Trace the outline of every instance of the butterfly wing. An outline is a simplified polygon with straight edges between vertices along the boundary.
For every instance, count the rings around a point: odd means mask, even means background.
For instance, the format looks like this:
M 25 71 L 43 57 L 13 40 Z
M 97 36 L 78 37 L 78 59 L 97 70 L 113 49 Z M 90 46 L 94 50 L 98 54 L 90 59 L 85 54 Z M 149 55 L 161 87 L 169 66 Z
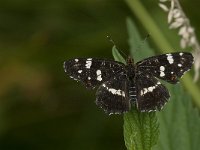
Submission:
M 146 73 L 144 72 L 150 73 L 154 76 L 161 79 L 173 84 L 177 83 L 179 78 L 187 71 L 190 70 L 194 61 L 194 59 L 191 53 L 183 52 L 179 53 L 179 52 L 177 53 L 163 54 L 161 55 L 150 57 L 141 61 L 136 63 L 137 70 L 137 74 L 140 74 L 141 72 Z
M 170 96 L 168 91 L 165 86 L 164 86 L 154 77 L 147 74 L 141 74 L 138 76 L 136 76 L 137 93 L 137 97 L 136 101 L 137 107 L 140 111 L 144 112 L 148 112 L 152 111 L 161 110 L 165 104 L 168 100 Z
M 64 69 L 67 74 L 72 78 L 75 80 L 77 80 L 83 82 L 86 87 L 90 88 L 94 88 L 104 82 L 109 80 L 117 75 L 121 73 L 125 73 L 125 65 L 122 63 L 116 61 L 112 61 L 103 59 L 89 58 L 76 58 L 78 59 L 74 59 L 67 61 L 64 62 Z
M 116 77 L 111 80 L 107 81 L 102 84 L 101 84 L 96 93 L 96 105 L 103 109 L 106 113 L 111 114 L 120 114 L 128 111 L 132 108 L 131 107 L 130 101 L 128 95 L 128 80 L 127 80 L 125 75 L 121 75 L 121 76 Z

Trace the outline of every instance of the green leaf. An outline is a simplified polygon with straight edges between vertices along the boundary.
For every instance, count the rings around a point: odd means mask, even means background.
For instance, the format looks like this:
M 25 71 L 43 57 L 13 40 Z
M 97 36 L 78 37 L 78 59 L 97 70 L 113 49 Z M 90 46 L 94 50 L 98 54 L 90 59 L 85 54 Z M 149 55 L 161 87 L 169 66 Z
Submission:
M 112 49 L 112 52 L 114 59 L 123 63 L 126 64 L 126 63 L 125 59 L 121 56 L 117 49 L 115 45 L 114 45 Z
M 154 51 L 150 48 L 147 42 L 147 39 L 142 39 L 133 21 L 129 18 L 127 18 L 127 27 L 129 38 L 128 42 L 130 46 L 130 50 L 131 54 L 134 58 L 136 61 L 136 62 L 140 60 L 154 55 Z
M 158 127 L 159 125 L 157 121 L 156 113 L 155 112 L 147 113 L 138 112 L 136 107 L 133 106 L 131 111 L 125 114 L 124 115 L 124 134 L 125 144 L 128 150 L 149 150 L 151 149 L 153 145 L 155 145 L 158 139 L 159 133 Z M 127 24 L 129 35 L 129 43 L 131 47 L 131 54 L 136 54 L 134 58 L 139 59 L 146 57 L 153 53 L 153 52 L 149 47 L 147 43 L 143 43 L 145 48 L 141 48 L 140 51 L 135 51 L 135 48 L 136 50 L 138 46 L 140 46 L 142 40 L 141 39 L 135 25 L 134 24 L 130 19 L 127 19 Z M 119 61 L 124 62 L 123 58 L 117 50 L 115 46 L 113 48 L 113 55 L 115 59 L 115 60 Z
M 162 112 L 159 113 L 160 131 L 160 136 L 158 144 L 154 149 L 155 150 L 187 150 L 196 150 L 200 148 L 200 120 L 199 113 L 197 109 L 193 108 L 192 104 L 191 97 L 187 95 L 185 93 L 180 85 L 175 86 L 173 85 L 174 86 L 170 88 L 171 98 L 170 102 L 167 105 Z
M 158 126 L 156 114 L 155 112 L 147 113 L 137 111 L 137 109 L 136 107 L 132 107 L 132 110 L 124 115 L 124 134 L 125 144 L 128 150 L 150 150 L 153 145 L 155 145 L 158 138 L 159 131 L 158 130 Z M 115 47 L 113 47 L 113 55 L 115 59 L 115 60 L 123 62 L 124 60 L 123 58 Z
M 131 112 L 125 114 L 124 117 L 124 134 L 125 144 L 128 150 L 149 150 L 151 149 L 153 145 L 155 145 L 158 139 L 159 133 L 158 125 L 156 114 L 155 112 L 147 113 L 138 112 L 136 107 L 133 107 Z M 138 31 L 133 21 L 129 18 L 127 20 L 127 26 L 129 37 L 129 41 L 130 49 L 131 53 L 135 60 L 140 60 L 144 58 L 152 56 L 154 53 L 152 49 L 148 45 L 147 41 L 143 41 L 140 36 Z
M 155 112 L 147 113 L 137 111 L 137 110 L 135 107 L 132 111 L 124 115 L 124 132 L 125 144 L 128 150 L 149 150 L 156 144 L 158 137 L 159 132 L 158 131 L 158 126 L 156 114 Z

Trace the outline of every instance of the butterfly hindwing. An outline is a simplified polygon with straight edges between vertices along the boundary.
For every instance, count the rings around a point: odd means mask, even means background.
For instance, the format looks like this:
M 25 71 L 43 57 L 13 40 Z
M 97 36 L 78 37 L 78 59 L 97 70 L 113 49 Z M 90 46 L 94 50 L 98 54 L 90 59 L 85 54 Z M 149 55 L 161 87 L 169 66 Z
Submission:
M 136 63 L 138 74 L 146 72 L 151 74 L 156 77 L 166 81 L 173 84 L 177 83 L 179 78 L 182 77 L 183 74 L 190 69 L 193 63 L 193 57 L 191 53 L 183 52 L 179 53 L 179 52 L 176 53 L 164 54 L 147 58 L 137 63 Z
M 129 111 L 131 107 L 130 101 L 128 95 L 128 80 L 127 80 L 125 75 L 122 75 L 115 78 L 115 77 L 111 80 L 107 81 L 102 84 L 101 84 L 96 93 L 96 105 L 103 109 L 106 113 L 111 114 L 120 114 Z
M 142 74 L 138 77 L 136 77 L 137 91 L 137 103 L 136 103 L 139 110 L 143 112 L 147 112 L 152 111 L 161 110 L 165 104 L 168 100 L 170 96 L 168 91 L 165 86 L 164 86 L 155 78 L 154 77 L 147 74 Z
M 64 62 L 64 69 L 67 74 L 72 78 L 75 80 L 77 80 L 83 82 L 86 87 L 90 88 L 94 88 L 104 82 L 114 77 L 119 73 L 125 72 L 125 66 L 124 64 L 119 62 L 102 59 L 90 58 L 77 58 L 75 59 L 69 60 Z

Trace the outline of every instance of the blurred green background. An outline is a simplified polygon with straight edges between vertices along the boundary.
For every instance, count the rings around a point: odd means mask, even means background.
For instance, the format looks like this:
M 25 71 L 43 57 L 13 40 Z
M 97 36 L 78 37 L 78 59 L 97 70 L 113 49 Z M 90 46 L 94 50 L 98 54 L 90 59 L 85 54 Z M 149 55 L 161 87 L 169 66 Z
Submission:
M 145 37 L 148 33 L 130 10 L 125 1 L 113 0 L 59 0 L 55 1 L 51 0 L 47 1 L 31 0 L 10 0 L 4 1 L 0 0 L 0 5 L 0 114 L 0 150 L 34 149 L 63 150 L 63 149 L 76 150 L 84 149 L 91 150 L 111 149 L 120 150 L 125 149 L 123 137 L 123 117 L 116 115 L 109 116 L 95 106 L 95 91 L 86 90 L 81 84 L 75 82 L 67 77 L 63 70 L 63 61 L 71 58 L 80 57 L 89 57 L 112 58 L 111 49 L 112 45 L 105 36 L 111 36 L 121 50 L 128 54 L 128 36 L 126 26 L 126 17 L 131 17 L 138 27 L 142 36 Z M 143 1 L 142 2 L 174 47 L 179 48 L 177 32 L 168 29 L 166 14 L 158 6 L 158 1 L 153 0 Z M 199 20 L 200 16 L 198 12 L 200 3 L 193 0 L 183 0 L 182 4 L 185 11 L 191 20 L 192 25 L 196 28 L 200 26 Z M 152 47 L 156 49 L 150 37 L 149 41 Z

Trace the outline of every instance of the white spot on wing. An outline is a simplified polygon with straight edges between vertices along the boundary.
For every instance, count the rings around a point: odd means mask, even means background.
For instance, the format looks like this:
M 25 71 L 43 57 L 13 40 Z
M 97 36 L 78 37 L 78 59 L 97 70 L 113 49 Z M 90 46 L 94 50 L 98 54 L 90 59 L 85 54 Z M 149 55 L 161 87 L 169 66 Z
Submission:
M 73 76 L 69 76 L 70 78 L 74 80 L 79 80 L 73 77 Z
M 117 95 L 125 97 L 125 92 L 119 89 L 118 90 L 111 88 L 106 87 L 106 85 L 104 84 L 101 85 L 104 87 L 110 92 L 115 95 Z
M 101 75 L 101 70 L 97 70 L 96 72 L 97 76 L 100 75 Z
M 182 54 L 184 53 L 179 53 L 180 56 L 184 55 Z
M 118 90 L 112 88 L 108 88 L 108 91 L 115 95 L 119 95 L 125 97 L 125 93 L 121 90 L 120 89 Z
M 144 94 L 142 89 L 140 92 L 141 97 L 143 94 Z
M 64 62 L 63 65 L 64 71 L 67 72 L 66 68 L 65 65 L 66 67 L 66 62 Z
M 88 80 L 91 80 L 91 77 L 88 77 Z
M 165 75 L 165 73 L 164 72 L 160 72 L 160 77 L 164 77 Z
M 161 84 L 161 82 L 160 84 L 159 80 L 155 86 L 151 86 L 147 88 L 142 88 L 144 89 L 140 91 L 140 95 L 142 96 L 149 92 L 153 92 L 154 89 L 157 89 L 155 88 Z
M 98 76 L 97 79 L 98 81 L 102 81 L 102 80 L 101 76 Z
M 148 92 L 147 88 L 144 88 L 143 93 L 144 94 L 146 94 Z
M 89 57 L 90 60 L 87 59 L 86 64 L 87 65 L 85 65 L 87 69 L 91 69 L 90 68 L 92 64 L 92 62 L 90 58 Z
M 158 80 L 157 85 L 161 84 Z
M 167 55 L 167 59 L 170 64 L 173 64 L 174 60 L 172 55 L 170 54 L 165 54 Z
M 149 87 L 148 90 L 150 92 L 152 92 L 155 88 L 155 86 L 151 86 L 153 87 Z
M 165 67 L 164 66 L 160 66 L 160 71 L 164 71 L 165 69 Z
M 80 60 L 76 59 L 75 58 L 75 62 L 78 62 Z
M 97 80 L 100 81 L 102 81 L 101 72 L 101 70 L 97 70 L 96 72 L 97 76 Z
M 78 70 L 78 73 L 82 73 L 82 70 Z
M 182 64 L 178 64 L 178 67 L 182 67 Z
M 160 66 L 160 77 L 161 77 L 165 76 L 164 69 L 165 71 L 165 67 L 164 66 Z
M 64 71 L 67 72 L 66 68 L 64 68 Z

